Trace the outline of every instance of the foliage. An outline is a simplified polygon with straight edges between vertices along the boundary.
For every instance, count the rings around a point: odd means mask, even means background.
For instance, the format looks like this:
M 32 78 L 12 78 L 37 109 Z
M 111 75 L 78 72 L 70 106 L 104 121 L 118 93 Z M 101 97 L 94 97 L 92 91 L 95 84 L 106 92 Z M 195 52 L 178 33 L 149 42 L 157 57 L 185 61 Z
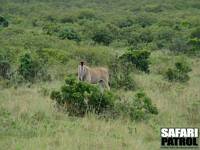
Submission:
M 58 37 L 63 40 L 66 39 L 73 40 L 77 42 L 80 42 L 81 40 L 81 38 L 79 34 L 73 29 L 68 27 L 64 27 L 59 25 L 55 23 L 50 23 L 52 24 L 48 24 L 44 25 L 43 29 L 44 33 L 48 34 L 49 35 L 53 35 Z
M 173 68 L 169 68 L 167 72 L 166 73 L 166 78 L 170 81 L 176 81 L 185 82 L 189 80 L 189 77 L 188 72 L 192 71 L 191 70 L 190 66 L 185 62 L 181 61 L 182 62 L 176 62 L 175 64 L 175 68 L 171 69 Z
M 146 51 L 138 51 L 134 50 L 130 50 L 126 52 L 121 56 L 120 55 L 120 59 L 124 60 L 126 62 L 131 62 L 134 66 L 135 64 L 136 68 L 147 73 L 149 72 L 149 65 L 150 61 L 149 63 L 150 52 Z
M 80 36 L 72 29 L 64 28 L 66 29 L 64 29 L 60 31 L 59 32 L 59 36 L 58 34 L 59 38 L 63 39 L 67 39 L 77 41 L 75 42 L 80 42 L 81 40 Z
M 6 60 L 4 60 L 0 58 L 0 77 L 3 77 L 5 79 L 9 79 L 11 70 L 11 66 L 9 62 Z
M 97 32 L 96 30 L 94 34 L 93 32 L 92 40 L 97 43 L 101 44 L 108 45 L 113 41 L 113 38 L 110 32 L 110 31 L 107 30 L 107 29 L 101 28 L 103 29 L 97 29 Z
M 105 91 L 102 93 L 99 87 L 83 82 L 76 81 L 76 79 L 72 77 L 68 77 L 65 81 L 65 85 L 61 87 L 61 91 L 52 91 L 51 95 L 51 99 L 55 100 L 58 105 L 61 106 L 65 106 L 69 115 L 82 116 L 87 112 L 89 111 L 93 111 L 96 113 L 101 113 L 105 111 L 105 110 L 112 109 L 112 108 L 114 104 L 114 97 L 112 93 L 108 91 Z
M 33 82 L 34 81 L 38 78 L 39 79 L 45 80 L 49 80 L 50 78 L 50 77 L 47 73 L 45 69 L 46 69 L 44 65 L 41 62 L 34 60 L 30 54 L 26 53 L 27 54 L 22 55 L 20 59 L 20 64 L 18 70 L 19 75 L 20 75 L 27 81 Z
M 46 24 L 46 26 L 45 24 L 43 28 L 42 28 L 44 32 L 45 33 L 49 35 L 53 35 L 60 31 L 59 27 L 60 28 L 58 25 L 54 24 Z
M 116 56 L 111 60 L 109 68 L 110 74 L 110 83 L 112 88 L 120 89 L 122 88 L 126 90 L 134 90 L 136 88 L 136 84 L 131 75 L 133 69 L 132 68 L 132 64 L 128 62 L 122 60 L 117 56 Z
M 125 28 L 129 27 L 133 25 L 133 21 L 131 19 L 127 18 L 127 19 L 120 20 L 117 24 L 119 28 Z
M 20 61 L 20 65 L 18 70 L 19 74 L 23 76 L 25 80 L 26 79 L 28 81 L 33 81 L 37 75 L 37 74 L 39 70 L 38 66 L 39 64 L 37 62 L 33 61 L 32 56 L 31 58 L 30 54 L 26 54 L 22 56 L 21 55 Z
M 192 46 L 192 51 L 196 51 L 199 52 L 200 50 L 200 28 L 198 28 L 193 31 L 192 32 L 190 37 L 191 37 L 188 43 L 188 44 Z
M 8 22 L 4 17 L 0 16 L 0 28 L 1 26 L 4 27 L 8 27 L 9 23 Z
M 116 109 L 118 110 L 120 114 L 125 116 L 129 116 L 131 120 L 134 120 L 139 121 L 149 119 L 149 118 L 152 114 L 156 115 L 158 114 L 158 110 L 156 106 L 154 105 L 153 105 L 151 100 L 145 93 L 140 91 L 141 92 L 137 92 L 133 98 L 129 101 L 121 103 L 119 103 L 116 105 Z
M 171 44 L 169 48 L 171 51 L 178 52 L 185 52 L 189 50 L 189 46 L 186 39 L 180 38 L 175 38 L 177 39 L 173 39 Z

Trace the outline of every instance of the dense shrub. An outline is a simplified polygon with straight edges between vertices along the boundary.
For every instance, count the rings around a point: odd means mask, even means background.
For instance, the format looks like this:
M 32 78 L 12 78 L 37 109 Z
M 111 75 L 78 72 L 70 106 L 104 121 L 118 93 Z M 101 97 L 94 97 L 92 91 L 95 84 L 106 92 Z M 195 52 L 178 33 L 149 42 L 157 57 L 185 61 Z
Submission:
M 25 80 L 26 79 L 28 81 L 33 81 L 35 78 L 39 70 L 38 65 L 39 65 L 38 63 L 34 61 L 30 54 L 26 54 L 22 56 L 21 55 L 20 61 L 20 65 L 18 69 L 19 74 L 23 76 Z
M 97 19 L 97 18 L 94 11 L 89 9 L 86 9 L 82 10 L 79 12 L 78 19 L 85 19 L 90 20 Z
M 20 75 L 27 81 L 33 82 L 34 81 L 37 79 L 46 80 L 50 80 L 51 77 L 50 76 L 47 72 L 46 67 L 45 69 L 44 61 L 43 63 L 38 60 L 37 61 L 32 58 L 30 54 L 26 53 L 27 54 L 22 55 L 20 59 L 20 64 L 18 70 L 19 75 Z
M 120 28 L 124 28 L 129 27 L 133 25 L 133 21 L 130 19 L 126 19 L 124 20 L 120 20 L 117 24 L 118 27 Z
M 134 120 L 139 121 L 148 119 L 152 114 L 158 114 L 158 110 L 156 106 L 152 104 L 152 102 L 150 98 L 143 92 L 137 92 L 134 97 L 129 101 L 125 102 L 121 102 L 117 104 L 116 103 L 116 108 L 121 115 L 130 117 L 131 120 Z
M 146 51 L 138 51 L 134 50 L 130 50 L 128 51 L 121 56 L 120 55 L 120 59 L 124 60 L 126 62 L 131 62 L 134 66 L 135 64 L 136 68 L 147 73 L 149 72 L 149 64 L 150 64 L 149 60 L 150 52 Z
M 108 45 L 113 41 L 113 37 L 111 33 L 106 29 L 96 29 L 98 30 L 94 32 L 92 38 L 93 41 L 100 44 Z
M 189 48 L 187 41 L 185 40 L 187 39 L 180 38 L 176 38 L 172 40 L 172 42 L 169 47 L 170 50 L 176 52 L 185 52 L 190 49 Z
M 73 23 L 77 21 L 77 18 L 74 14 L 69 13 L 62 15 L 60 18 L 60 22 L 63 23 Z
M 194 51 L 198 51 L 199 53 L 200 49 L 200 28 L 195 29 L 194 31 L 192 31 L 189 42 L 187 43 L 191 46 L 192 46 L 191 50 Z
M 58 25 L 54 24 L 46 24 L 46 26 L 45 24 L 43 28 L 42 28 L 44 32 L 45 33 L 49 35 L 53 35 L 57 34 L 60 30 L 60 27 Z
M 148 26 L 151 26 L 155 21 L 155 17 L 154 19 L 151 15 L 147 14 L 143 14 L 139 15 L 136 19 L 136 22 L 142 27 L 144 28 Z
M 8 27 L 9 23 L 8 22 L 4 17 L 0 16 L 0 28 L 1 26 L 4 27 Z
M 101 113 L 107 110 L 108 109 L 112 109 L 114 105 L 114 97 L 112 93 L 108 91 L 105 91 L 102 93 L 100 88 L 99 87 L 85 82 L 81 82 L 77 81 L 74 77 L 68 77 L 65 81 L 65 85 L 61 86 L 61 91 L 53 91 L 51 94 L 51 99 L 55 100 L 58 105 L 61 106 L 65 106 L 69 115 L 82 116 L 87 112 L 89 111 L 97 113 Z
M 153 36 L 150 30 L 144 30 L 140 33 L 139 37 L 141 41 L 141 42 L 145 43 L 149 43 L 153 41 Z
M 128 32 L 126 36 L 127 41 L 129 46 L 131 46 L 131 48 L 136 49 L 134 48 L 138 48 L 138 44 L 141 42 L 140 35 L 140 34 L 136 32 L 130 33 Z
M 154 34 L 155 39 L 155 43 L 156 43 L 158 48 L 167 48 L 169 47 L 169 43 L 171 43 L 173 38 L 175 34 L 174 30 L 168 27 L 160 27 L 162 28 L 157 28 Z
M 132 70 L 132 64 L 128 62 L 122 60 L 117 56 L 115 56 L 111 61 L 109 66 L 110 80 L 111 87 L 114 88 L 119 89 L 132 90 L 136 88 L 136 84 L 131 75 Z
M 59 37 L 61 39 L 66 39 L 73 40 L 77 42 L 80 42 L 81 41 L 81 37 L 80 36 L 74 29 L 67 27 L 63 27 L 58 25 L 54 23 L 55 24 L 50 24 L 44 25 L 43 29 L 44 33 L 48 34 L 49 35 L 53 35 Z
M 189 80 L 189 77 L 188 72 L 192 71 L 191 70 L 190 66 L 185 62 L 182 61 L 180 62 L 175 63 L 175 68 L 171 69 L 173 68 L 169 68 L 167 72 L 166 73 L 166 78 L 170 81 L 176 81 L 185 82 Z
M 74 29 L 65 28 L 61 30 L 60 30 L 58 35 L 59 37 L 59 38 L 64 39 L 75 40 L 73 41 L 80 42 L 81 40 L 81 38 L 78 33 L 73 30 Z

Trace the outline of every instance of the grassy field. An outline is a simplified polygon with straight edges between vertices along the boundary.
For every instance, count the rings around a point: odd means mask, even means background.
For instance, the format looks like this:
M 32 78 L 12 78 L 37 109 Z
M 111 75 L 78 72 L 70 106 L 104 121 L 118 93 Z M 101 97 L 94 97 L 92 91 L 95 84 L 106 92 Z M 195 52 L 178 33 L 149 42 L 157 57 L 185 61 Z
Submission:
M 200 61 L 199 57 L 200 41 L 200 0 L 194 0 L 114 0 L 31 0 L 0 0 L 0 68 L 0 103 L 0 150 L 45 150 L 65 149 L 80 150 L 96 149 L 99 150 L 107 149 L 120 150 L 124 149 L 137 150 L 156 150 L 160 149 L 160 127 L 200 127 Z M 129 51 L 139 50 L 151 52 L 148 65 L 151 72 L 147 73 L 135 68 L 129 73 L 133 79 L 137 88 L 125 90 L 122 88 L 117 88 L 111 86 L 111 92 L 120 95 L 120 99 L 126 102 L 140 90 L 144 91 L 158 109 L 158 115 L 153 115 L 149 119 L 140 121 L 131 121 L 129 118 L 120 116 L 114 119 L 101 117 L 94 113 L 89 113 L 83 117 L 72 117 L 57 108 L 54 101 L 50 98 L 50 93 L 55 89 L 59 89 L 64 83 L 65 78 L 72 74 L 77 74 L 77 66 L 82 59 L 90 66 L 101 66 L 110 67 L 115 55 L 119 56 Z M 166 79 L 166 73 L 169 68 L 173 68 L 177 61 L 186 62 L 190 66 L 192 71 L 188 73 L 190 79 L 186 82 L 171 82 Z M 39 71 L 43 73 L 40 77 L 35 77 L 33 82 L 25 79 L 25 77 L 18 73 L 22 63 L 21 58 L 25 54 L 29 54 L 39 67 Z M 5 66 L 5 61 L 10 67 L 10 72 L 15 74 L 9 78 L 4 77 L 2 66 Z M 44 81 L 41 76 L 50 75 L 51 79 Z
M 159 110 L 159 115 L 146 122 L 132 122 L 129 120 L 122 118 L 115 120 L 111 119 L 107 120 L 99 118 L 93 114 L 89 114 L 83 118 L 77 118 L 69 117 L 61 112 L 57 111 L 52 100 L 48 96 L 44 96 L 46 90 L 46 93 L 54 88 L 58 87 L 63 83 L 60 81 L 56 81 L 33 85 L 29 89 L 25 86 L 16 89 L 14 88 L 4 89 L 0 91 L 1 113 L 1 119 L 3 124 L 1 124 L 0 141 L 1 149 L 149 149 L 160 149 L 159 145 L 160 145 L 159 129 L 166 126 L 175 127 L 195 126 L 198 127 L 200 126 L 199 120 L 200 116 L 199 109 L 191 111 L 187 110 L 192 106 L 192 104 L 199 101 L 200 93 L 200 72 L 199 68 L 200 62 L 197 58 L 191 60 L 193 70 L 190 74 L 191 80 L 185 84 L 176 84 L 165 81 L 162 76 L 153 74 L 149 75 L 144 74 L 135 76 L 136 80 L 151 98 L 158 108 Z M 121 91 L 127 97 L 128 97 L 134 93 Z M 162 54 L 160 52 L 156 52 L 151 56 L 158 57 Z

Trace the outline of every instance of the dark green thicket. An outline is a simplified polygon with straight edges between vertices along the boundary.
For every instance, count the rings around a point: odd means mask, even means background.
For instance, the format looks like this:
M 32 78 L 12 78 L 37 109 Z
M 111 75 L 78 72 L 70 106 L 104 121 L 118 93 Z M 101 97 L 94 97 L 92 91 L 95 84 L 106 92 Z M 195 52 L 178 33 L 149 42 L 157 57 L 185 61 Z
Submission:
M 153 105 L 150 98 L 143 92 L 139 92 L 129 101 L 121 103 L 117 97 L 112 94 L 114 93 L 104 90 L 103 93 L 99 87 L 99 86 L 89 84 L 89 83 L 77 81 L 74 77 L 69 77 L 65 80 L 65 84 L 61 87 L 60 91 L 52 91 L 50 96 L 52 100 L 54 100 L 59 107 L 63 108 L 67 111 L 69 115 L 76 116 L 83 116 L 88 112 L 94 112 L 100 115 L 100 114 L 104 113 L 104 115 L 108 116 L 117 117 L 122 116 L 130 118 L 132 120 L 138 120 L 136 121 L 144 120 L 148 119 L 151 115 L 152 114 L 158 114 L 158 111 L 155 105 Z
M 188 74 L 191 70 L 190 66 L 185 62 L 181 61 L 182 62 L 177 62 L 175 63 L 175 67 L 173 68 L 169 68 L 167 72 L 166 73 L 166 78 L 170 81 L 174 81 L 185 82 L 189 80 L 189 76 Z
M 135 65 L 136 68 L 147 73 L 149 73 L 149 63 L 150 65 L 149 58 L 151 53 L 147 51 L 142 51 L 130 50 L 126 52 L 121 56 L 120 55 L 120 59 L 124 60 L 122 61 L 133 63 L 131 64 Z
M 130 90 L 134 90 L 136 88 L 136 84 L 131 74 L 133 70 L 133 68 L 132 63 L 125 61 L 117 56 L 116 56 L 111 60 L 109 68 L 110 78 L 110 83 L 112 88 L 121 89 Z
M 20 63 L 19 66 L 18 71 L 19 75 L 21 75 L 26 81 L 33 82 L 37 80 L 50 80 L 50 76 L 49 76 L 45 67 L 44 62 L 38 60 L 34 60 L 32 56 L 30 54 L 26 53 L 27 54 L 22 55 L 19 62 Z
M 4 17 L 0 16 L 0 28 L 1 26 L 4 27 L 8 27 L 9 23 L 8 22 Z
M 58 34 L 59 38 L 64 39 L 75 40 L 73 41 L 80 42 L 81 41 L 81 37 L 79 36 L 77 32 L 76 32 L 72 29 L 64 28 L 63 30 L 59 31 L 59 36 Z
M 49 24 L 44 25 L 43 29 L 44 33 L 45 33 L 52 36 L 53 35 L 58 37 L 63 40 L 65 39 L 72 40 L 77 41 L 75 42 L 80 42 L 81 40 L 81 38 L 79 34 L 73 29 L 69 27 L 64 27 L 60 25 L 53 23 Z
M 109 33 L 111 32 L 107 30 L 109 29 L 96 29 L 98 30 L 94 32 L 92 38 L 93 41 L 100 44 L 108 45 L 113 41 L 113 37 L 111 33 Z
M 93 112 L 93 111 L 98 114 L 103 112 L 109 109 L 112 109 L 114 105 L 114 101 L 115 99 L 112 93 L 108 91 L 105 91 L 102 93 L 101 89 L 97 86 L 84 82 L 80 82 L 76 80 L 76 79 L 72 77 L 68 77 L 65 81 L 65 85 L 62 86 L 60 91 L 53 91 L 51 94 L 51 99 L 55 100 L 58 105 L 60 106 L 64 106 L 69 114 L 69 115 L 82 116 L 87 112 Z
M 18 69 L 19 74 L 23 76 L 25 80 L 30 81 L 32 81 L 36 78 L 37 74 L 39 71 L 38 65 L 40 65 L 35 61 L 33 61 L 33 58 L 29 55 L 31 54 L 26 54 L 22 56 L 21 55 L 20 61 L 20 65 Z

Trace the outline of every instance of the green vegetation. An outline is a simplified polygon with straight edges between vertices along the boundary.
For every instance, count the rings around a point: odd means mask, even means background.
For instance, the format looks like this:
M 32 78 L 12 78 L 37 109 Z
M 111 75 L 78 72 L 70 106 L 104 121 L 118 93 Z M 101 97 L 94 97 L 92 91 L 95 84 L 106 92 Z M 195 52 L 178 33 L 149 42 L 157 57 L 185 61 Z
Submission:
M 9 23 L 8 22 L 4 17 L 0 16 L 0 27 L 8 27 Z
M 199 59 L 200 53 L 200 0 L 194 0 L 112 0 L 14 0 L 0 1 L 0 149 L 101 149 L 129 149 L 156 150 L 160 149 L 160 135 L 159 131 L 161 127 L 200 127 L 200 105 L 199 101 L 200 95 L 200 63 Z M 78 64 L 83 59 L 89 67 L 103 66 L 109 68 L 111 91 L 104 91 L 97 85 L 92 85 L 70 78 L 71 75 L 76 77 Z M 100 97 L 103 101 L 99 101 Z
M 108 91 L 105 91 L 102 93 L 100 88 L 96 86 L 86 83 L 78 81 L 76 81 L 76 79 L 72 77 L 65 79 L 65 85 L 61 87 L 61 91 L 53 91 L 51 94 L 51 99 L 55 100 L 58 105 L 60 106 L 64 106 L 67 111 L 68 111 L 69 115 L 77 116 L 81 116 L 85 115 L 86 112 L 90 112 L 101 113 L 104 111 L 108 110 L 112 110 L 114 105 L 114 97 L 112 93 Z
M 123 54 L 120 58 L 120 59 L 124 59 L 122 60 L 126 62 L 130 62 L 134 65 L 135 65 L 136 68 L 147 73 L 149 72 L 149 60 L 150 52 L 146 51 L 137 51 L 131 50 L 133 51 L 129 51 Z
M 157 109 L 152 103 L 151 99 L 149 97 L 148 98 L 144 92 L 137 92 L 134 97 L 129 101 L 124 103 L 121 102 L 116 104 L 116 111 L 119 111 L 120 114 L 125 117 L 129 116 L 131 120 L 142 121 L 140 120 L 145 120 L 149 118 L 151 114 L 158 114 L 158 110 Z
M 188 64 L 185 62 L 176 62 L 175 65 L 175 69 L 171 69 L 170 67 L 166 73 L 166 76 L 169 81 L 176 81 L 185 82 L 189 80 L 189 77 L 188 72 L 192 71 Z

